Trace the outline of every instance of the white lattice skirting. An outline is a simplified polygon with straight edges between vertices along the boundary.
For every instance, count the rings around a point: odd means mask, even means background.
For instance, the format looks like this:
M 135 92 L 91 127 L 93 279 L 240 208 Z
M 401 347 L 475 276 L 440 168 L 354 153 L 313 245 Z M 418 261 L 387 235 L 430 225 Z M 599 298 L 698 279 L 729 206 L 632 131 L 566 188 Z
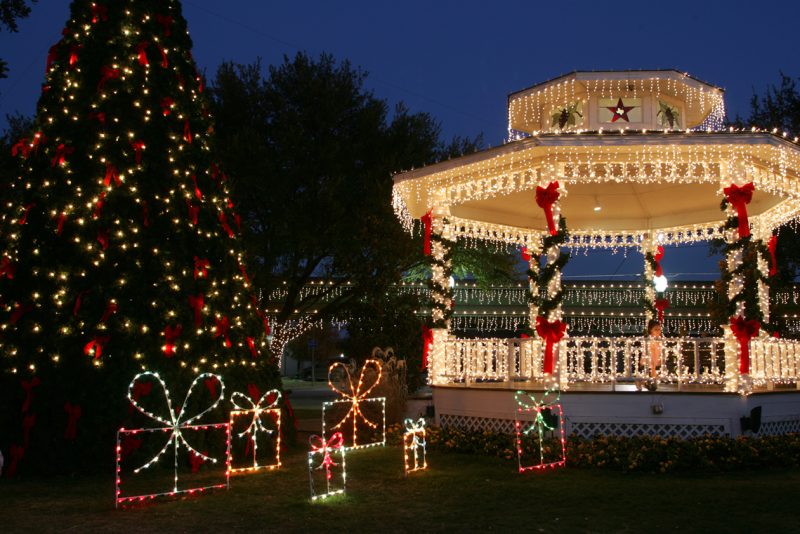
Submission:
M 788 419 L 763 421 L 760 429 L 757 435 L 761 436 L 774 435 L 780 435 L 792 433 L 800 433 L 800 416 Z

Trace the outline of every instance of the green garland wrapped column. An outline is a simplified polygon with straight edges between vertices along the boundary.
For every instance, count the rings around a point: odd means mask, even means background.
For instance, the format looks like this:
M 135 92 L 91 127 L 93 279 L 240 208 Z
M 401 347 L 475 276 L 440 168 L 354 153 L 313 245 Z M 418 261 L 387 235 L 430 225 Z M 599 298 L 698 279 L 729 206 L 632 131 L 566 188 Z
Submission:
M 431 234 L 430 239 L 431 253 L 430 257 L 432 274 L 430 282 L 431 296 L 431 327 L 432 341 L 430 345 L 429 360 L 429 383 L 434 384 L 445 383 L 448 373 L 446 347 L 449 336 L 450 324 L 455 305 L 453 291 L 449 284 L 452 273 L 452 241 L 449 236 L 448 229 L 449 224 L 442 210 L 434 209 L 431 214 Z

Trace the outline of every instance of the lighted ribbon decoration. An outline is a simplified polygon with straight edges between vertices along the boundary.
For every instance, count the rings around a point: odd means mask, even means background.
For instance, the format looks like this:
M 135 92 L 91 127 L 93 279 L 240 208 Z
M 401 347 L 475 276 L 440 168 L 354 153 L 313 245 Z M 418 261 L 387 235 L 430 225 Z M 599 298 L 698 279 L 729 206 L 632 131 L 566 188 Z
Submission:
M 543 370 L 544 374 L 552 374 L 554 367 L 554 363 L 553 348 L 565 335 L 567 324 L 559 320 L 550 322 L 540 316 L 536 318 L 536 332 L 545 342 L 545 352 Z
M 144 415 L 162 424 L 171 429 L 171 434 L 163 448 L 144 464 L 132 471 L 137 474 L 157 461 L 160 456 L 166 452 L 169 447 L 173 445 L 176 458 L 181 444 L 192 454 L 197 455 L 205 461 L 217 462 L 217 460 L 200 452 L 191 446 L 183 436 L 182 431 L 192 423 L 217 407 L 224 396 L 224 384 L 220 375 L 209 373 L 203 373 L 197 376 L 190 386 L 181 408 L 177 411 L 173 409 L 168 390 L 160 376 L 154 372 L 146 371 L 134 377 L 128 388 L 128 399 L 135 408 Z M 145 410 L 139 403 L 134 393 L 139 381 L 147 377 L 152 383 L 160 384 L 166 401 L 168 417 L 163 417 Z M 187 418 L 187 407 L 195 387 L 208 378 L 215 378 L 221 385 L 219 396 L 204 410 L 193 416 Z M 175 466 L 175 479 L 177 485 L 177 460 Z
M 739 354 L 740 358 L 739 370 L 740 374 L 749 374 L 750 365 L 749 352 L 749 343 L 752 338 L 758 335 L 761 326 L 759 321 L 755 319 L 747 320 L 741 316 L 731 317 L 730 325 L 732 332 L 738 341 L 740 348 Z
M 659 245 L 657 248 L 656 254 L 654 256 L 654 260 L 656 264 L 655 276 L 663 276 L 663 269 L 660 263 L 664 256 L 665 252 L 663 246 Z
M 537 205 L 543 209 L 544 211 L 548 226 L 549 232 L 552 235 L 556 235 L 558 231 L 553 218 L 553 205 L 561 195 L 558 190 L 559 186 L 558 180 L 553 182 L 550 182 L 546 188 L 537 185 L 535 198 Z
M 750 182 L 740 187 L 735 184 L 731 184 L 731 186 L 724 188 L 723 191 L 727 199 L 737 211 L 738 225 L 738 229 L 739 239 L 749 237 L 750 233 L 747 210 L 747 205 L 751 202 L 754 189 L 754 183 Z
M 374 359 L 366 360 L 361 369 L 357 386 L 354 387 L 353 381 L 347 366 L 340 362 L 336 362 L 329 367 L 328 384 L 334 391 L 342 396 L 343 400 L 347 400 L 352 403 L 348 411 L 340 422 L 333 426 L 332 429 L 336 429 L 342 426 L 352 414 L 353 418 L 353 443 L 355 446 L 357 428 L 357 424 L 359 417 L 371 428 L 377 428 L 378 425 L 367 418 L 361 410 L 360 406 L 360 402 L 366 399 L 368 394 L 380 383 L 382 372 L 382 367 L 379 361 Z M 341 367 L 346 374 L 349 386 L 349 394 L 338 389 L 332 382 L 332 375 L 337 367 Z M 368 368 L 372 368 L 377 369 L 377 377 L 372 385 L 362 391 L 362 389 Z
M 537 415 L 532 426 L 523 432 L 527 435 L 536 429 L 539 439 L 540 444 L 542 443 L 545 431 L 552 431 L 555 427 L 550 425 L 542 413 L 543 410 L 558 403 L 560 399 L 560 391 L 553 388 L 545 390 L 541 399 L 537 399 L 533 394 L 519 390 L 515 394 L 515 399 L 518 405 L 526 411 L 535 411 Z M 543 451 L 540 446 L 540 462 L 544 463 Z M 555 399 L 547 401 L 552 392 L 556 394 Z
M 405 433 L 412 436 L 412 446 L 414 450 L 414 462 L 415 467 L 419 464 L 418 451 L 419 447 L 425 447 L 426 443 L 424 439 L 420 439 L 420 436 L 424 436 L 426 423 L 424 418 L 420 418 L 415 422 L 410 418 L 406 418 L 404 422 L 405 429 Z
M 332 476 L 330 468 L 338 465 L 333 460 L 330 455 L 331 450 L 341 450 L 344 443 L 344 439 L 341 432 L 335 432 L 327 441 L 323 438 L 317 435 L 313 435 L 308 439 L 312 449 L 312 453 L 320 452 L 324 457 L 320 465 L 314 469 L 320 470 L 324 468 L 326 472 L 326 480 L 331 480 Z
M 81 416 L 81 407 L 78 403 L 74 405 L 68 402 L 64 404 L 64 409 L 67 414 L 67 424 L 64 435 L 64 440 L 75 440 L 77 437 L 77 424 L 78 420 Z
M 427 256 L 431 255 L 431 243 L 432 221 L 432 210 L 428 210 L 420 219 L 423 225 L 424 229 L 424 238 L 423 253 Z
M 770 260 L 769 276 L 771 277 L 776 275 L 778 271 L 776 256 L 777 244 L 777 235 L 772 235 L 769 240 L 767 246 L 771 261 Z
M 260 431 L 268 435 L 275 432 L 265 427 L 261 419 L 261 415 L 263 411 L 270 410 L 278 408 L 282 395 L 280 391 L 274 389 L 268 391 L 262 395 L 258 401 L 254 402 L 251 398 L 244 394 L 239 392 L 234 392 L 231 396 L 230 401 L 237 410 L 248 411 L 252 412 L 253 416 L 251 422 L 245 430 L 238 434 L 239 439 L 248 435 L 252 444 L 254 460 L 257 452 L 257 436 Z M 274 400 L 266 406 L 265 404 L 268 398 L 274 395 Z M 238 398 L 243 404 L 237 403 Z
M 422 324 L 422 337 L 423 345 L 422 364 L 421 369 L 423 370 L 427 368 L 429 363 L 429 356 L 431 344 L 434 342 L 433 330 L 426 325 Z
M 664 298 L 660 298 L 655 300 L 654 305 L 657 311 L 658 317 L 658 321 L 663 324 L 664 318 L 664 310 L 670 306 L 670 302 L 669 299 Z

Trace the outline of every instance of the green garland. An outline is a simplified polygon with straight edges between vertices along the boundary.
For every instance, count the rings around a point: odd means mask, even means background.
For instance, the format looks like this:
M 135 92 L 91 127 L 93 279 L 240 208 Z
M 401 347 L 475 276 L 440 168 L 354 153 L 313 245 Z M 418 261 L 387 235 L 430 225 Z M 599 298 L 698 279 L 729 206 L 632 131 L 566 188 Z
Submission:
M 759 305 L 758 294 L 758 282 L 761 281 L 771 287 L 772 283 L 770 279 L 758 269 L 758 261 L 760 257 L 769 264 L 770 258 L 767 246 L 761 241 L 748 236 L 726 244 L 723 248 L 724 259 L 720 262 L 721 278 L 722 283 L 717 286 L 721 304 L 717 312 L 721 310 L 725 317 L 718 317 L 726 325 L 730 318 L 734 316 L 739 303 L 744 301 L 744 315 L 747 320 L 757 319 L 765 330 L 772 332 L 776 330 L 775 323 L 764 321 L 764 316 Z M 729 299 L 727 289 L 736 275 L 743 277 L 743 290 L 733 297 Z M 742 263 L 733 270 L 728 270 L 727 255 L 742 251 Z M 738 228 L 738 219 L 737 215 L 730 215 L 724 225 L 724 230 L 734 230 Z M 723 199 L 720 206 L 723 211 L 727 211 L 728 203 L 727 199 Z
M 432 276 L 429 282 L 429 287 L 434 294 L 439 294 L 444 296 L 444 302 L 439 302 L 432 300 L 431 305 L 432 310 L 439 310 L 442 314 L 443 318 L 439 320 L 432 320 L 431 328 L 446 328 L 448 322 L 451 318 L 454 312 L 454 306 L 447 307 L 446 302 L 452 302 L 454 295 L 453 290 L 450 288 L 448 280 L 444 280 L 443 285 L 435 283 Z M 433 251 L 435 243 L 441 245 L 445 251 L 444 256 L 442 260 L 437 260 L 431 253 L 431 262 L 432 266 L 438 266 L 445 269 L 448 264 L 452 265 L 453 250 L 449 243 L 438 234 L 431 233 L 431 248 Z M 448 219 L 443 219 L 443 225 L 449 224 Z
M 563 299 L 564 293 L 563 288 L 552 297 L 548 297 L 547 293 L 547 289 L 550 283 L 557 271 L 562 271 L 564 266 L 567 264 L 570 256 L 569 252 L 565 252 L 561 251 L 557 260 L 551 264 L 547 264 L 537 273 L 532 269 L 528 269 L 527 273 L 530 278 L 537 281 L 538 291 L 538 295 L 534 295 L 530 290 L 528 293 L 529 302 L 537 307 L 539 316 L 545 316 L 551 311 L 559 306 Z M 565 218 L 561 217 L 559 221 L 559 229 L 556 235 L 549 235 L 543 241 L 543 245 L 542 250 L 544 254 L 553 246 L 561 246 L 567 241 L 568 235 Z M 534 325 L 529 326 L 533 330 Z
M 653 280 L 648 280 L 646 276 L 643 273 L 642 280 L 645 288 L 643 294 L 641 302 L 646 311 L 650 313 L 654 317 L 658 317 L 658 311 L 655 305 L 655 299 L 662 298 L 664 297 L 665 292 L 654 292 L 655 298 L 651 300 L 648 296 L 647 286 L 653 284 Z M 655 259 L 655 255 L 650 251 L 645 253 L 645 260 L 654 274 L 657 269 L 658 265 Z

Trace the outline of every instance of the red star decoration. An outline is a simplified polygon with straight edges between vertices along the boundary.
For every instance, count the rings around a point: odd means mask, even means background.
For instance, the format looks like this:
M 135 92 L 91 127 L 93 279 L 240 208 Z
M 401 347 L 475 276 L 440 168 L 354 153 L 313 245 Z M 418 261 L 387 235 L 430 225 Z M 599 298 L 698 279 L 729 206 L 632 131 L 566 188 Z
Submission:
M 613 116 L 611 122 L 615 122 L 620 119 L 624 120 L 626 122 L 630 122 L 627 113 L 631 110 L 639 106 L 624 106 L 622 98 L 619 98 L 616 106 L 606 108 L 613 113 Z

